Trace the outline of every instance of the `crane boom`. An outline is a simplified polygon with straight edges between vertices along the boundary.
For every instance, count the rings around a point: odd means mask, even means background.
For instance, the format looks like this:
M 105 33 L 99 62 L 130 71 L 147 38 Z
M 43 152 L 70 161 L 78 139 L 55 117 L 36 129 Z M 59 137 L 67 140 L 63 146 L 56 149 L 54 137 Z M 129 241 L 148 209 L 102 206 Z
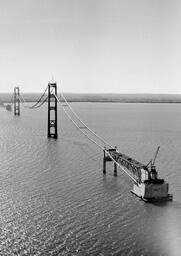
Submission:
M 154 159 L 152 163 L 152 165 L 154 165 L 159 151 L 160 147 L 159 145 L 158 147 L 155 154 Z

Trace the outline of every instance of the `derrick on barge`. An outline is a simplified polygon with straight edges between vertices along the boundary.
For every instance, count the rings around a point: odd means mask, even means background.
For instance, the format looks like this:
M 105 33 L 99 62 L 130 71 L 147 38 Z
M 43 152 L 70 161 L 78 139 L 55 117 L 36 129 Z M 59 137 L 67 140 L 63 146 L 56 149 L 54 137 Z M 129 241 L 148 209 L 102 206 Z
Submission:
M 116 148 L 106 149 L 106 147 L 104 151 L 103 164 L 103 173 L 106 173 L 106 161 L 114 161 L 114 175 L 117 176 L 117 166 L 123 169 L 134 181 L 133 187 L 134 188 L 130 191 L 140 198 L 145 201 L 151 202 L 164 201 L 173 201 L 173 195 L 169 193 L 169 184 L 163 179 L 158 178 L 158 174 L 156 170 L 155 161 L 160 147 L 158 147 L 153 161 L 152 159 L 147 165 L 143 164 L 136 160 L 122 153 L 118 152 Z

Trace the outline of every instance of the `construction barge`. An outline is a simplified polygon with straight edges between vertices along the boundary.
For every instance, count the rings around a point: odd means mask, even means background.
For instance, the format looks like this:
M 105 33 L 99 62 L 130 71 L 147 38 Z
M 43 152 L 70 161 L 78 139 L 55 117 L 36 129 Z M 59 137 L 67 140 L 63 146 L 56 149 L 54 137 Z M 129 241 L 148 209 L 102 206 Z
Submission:
M 154 159 L 150 161 L 147 165 L 145 165 L 134 159 L 122 153 L 118 152 L 116 148 L 104 149 L 103 164 L 103 173 L 106 174 L 106 161 L 114 161 L 114 175 L 117 176 L 117 165 L 121 168 L 131 177 L 134 182 L 131 192 L 146 202 L 171 201 L 173 200 L 173 195 L 169 193 L 169 184 L 163 179 L 158 178 L 158 174 L 156 170 L 155 161 L 157 157 L 158 153 L 160 147 L 158 147 L 155 154 Z

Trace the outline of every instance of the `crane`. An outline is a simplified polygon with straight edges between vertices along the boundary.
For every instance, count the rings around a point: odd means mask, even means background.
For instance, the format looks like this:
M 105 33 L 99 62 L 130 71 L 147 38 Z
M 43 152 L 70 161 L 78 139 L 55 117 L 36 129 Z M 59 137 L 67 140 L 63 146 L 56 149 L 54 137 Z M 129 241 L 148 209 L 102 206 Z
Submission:
M 153 161 L 151 159 L 152 163 L 151 161 L 151 166 L 155 166 L 155 162 L 158 155 L 158 154 L 160 147 L 161 146 L 158 146 L 156 151 L 155 154 Z
M 156 169 L 155 162 L 157 158 L 160 147 L 161 146 L 158 146 L 153 159 L 151 159 L 147 165 L 147 168 L 150 164 L 151 169 L 149 173 L 150 174 L 150 178 L 155 180 L 156 178 L 157 180 L 157 173 Z

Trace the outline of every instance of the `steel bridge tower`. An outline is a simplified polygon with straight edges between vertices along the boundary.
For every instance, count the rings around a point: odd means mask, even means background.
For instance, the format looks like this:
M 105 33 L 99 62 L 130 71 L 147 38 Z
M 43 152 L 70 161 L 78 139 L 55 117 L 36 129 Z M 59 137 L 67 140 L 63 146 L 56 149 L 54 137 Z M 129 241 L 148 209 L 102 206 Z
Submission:
M 48 138 L 52 138 L 56 139 L 58 138 L 57 127 L 57 84 L 55 83 L 48 83 L 48 135 L 47 133 Z
M 20 91 L 19 87 L 14 87 L 14 115 L 18 115 L 19 117 L 20 113 Z

